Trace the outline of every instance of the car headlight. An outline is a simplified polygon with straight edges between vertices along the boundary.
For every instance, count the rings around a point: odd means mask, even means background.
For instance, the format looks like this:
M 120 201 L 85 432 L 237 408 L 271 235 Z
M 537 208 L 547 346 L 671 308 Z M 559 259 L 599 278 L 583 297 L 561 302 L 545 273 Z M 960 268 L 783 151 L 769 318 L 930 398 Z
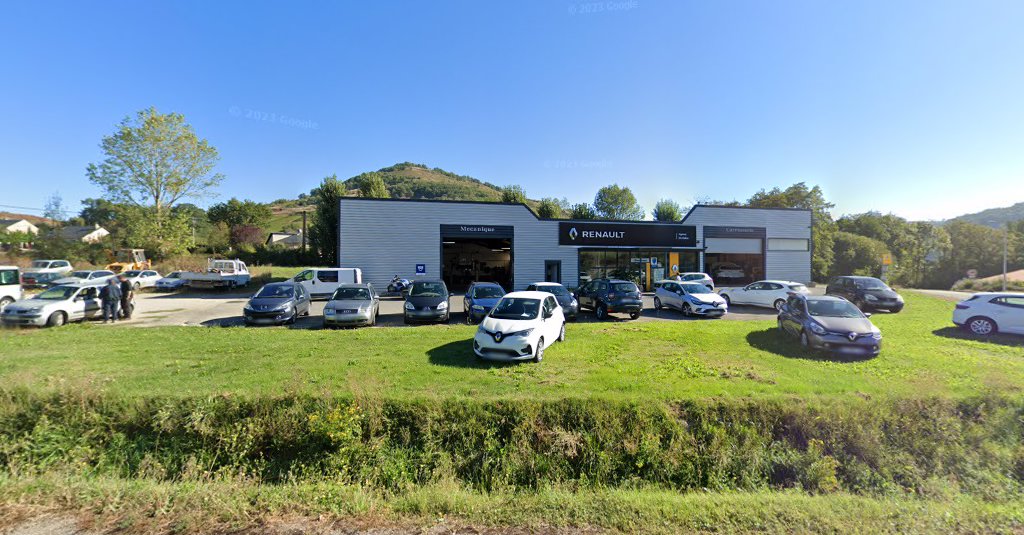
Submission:
M 573 298 L 571 303 L 571 307 L 575 309 L 578 305 L 578 301 L 574 298 Z
M 520 336 L 524 337 L 528 336 L 532 333 L 534 329 L 532 328 L 531 328 L 519 331 L 510 333 L 506 336 L 514 337 L 512 336 Z
M 865 300 L 869 302 L 873 302 L 878 300 L 879 299 L 875 296 L 870 294 L 868 294 L 865 296 Z
M 246 311 L 254 311 L 250 303 L 248 303 L 242 308 Z
M 484 307 L 480 305 L 475 305 L 475 304 L 471 306 L 472 311 L 473 310 L 482 311 L 484 310 Z
M 325 308 L 324 311 L 324 315 L 333 315 L 335 314 L 335 310 L 331 308 Z
M 901 304 L 904 300 L 902 296 L 898 294 L 897 294 L 896 298 L 897 302 L 901 302 Z
M 877 341 L 882 339 L 882 335 L 880 331 L 875 331 L 871 333 L 871 337 L 872 339 Z
M 273 310 L 277 311 L 281 311 L 289 309 L 293 304 L 289 302 L 290 303 L 285 303 L 274 308 Z
M 405 304 L 405 309 L 408 310 L 415 310 L 416 307 L 410 302 L 407 301 Z
M 448 308 L 448 304 L 447 301 L 443 301 L 437 305 L 437 310 L 444 310 Z
M 817 334 L 822 335 L 826 333 L 826 329 L 819 324 L 815 322 L 810 322 L 808 328 L 813 332 Z

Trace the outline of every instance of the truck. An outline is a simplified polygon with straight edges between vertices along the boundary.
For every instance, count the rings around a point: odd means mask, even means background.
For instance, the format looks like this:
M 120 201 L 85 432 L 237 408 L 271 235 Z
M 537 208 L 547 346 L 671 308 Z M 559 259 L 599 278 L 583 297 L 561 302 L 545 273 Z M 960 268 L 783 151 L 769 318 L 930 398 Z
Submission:
M 245 263 L 238 259 L 217 259 L 209 258 L 206 272 L 181 272 L 181 278 L 185 280 L 185 284 L 192 288 L 218 288 L 229 289 L 248 286 L 251 278 Z

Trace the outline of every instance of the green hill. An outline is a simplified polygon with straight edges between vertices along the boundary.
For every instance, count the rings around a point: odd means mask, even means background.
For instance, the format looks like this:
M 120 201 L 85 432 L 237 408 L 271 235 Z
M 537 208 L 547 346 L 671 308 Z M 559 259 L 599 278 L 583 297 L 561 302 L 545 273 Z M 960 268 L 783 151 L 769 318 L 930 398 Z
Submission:
M 361 174 L 343 181 L 350 196 L 357 196 L 359 192 L 356 185 L 361 178 L 375 174 L 382 178 L 393 198 L 439 200 L 465 200 L 498 202 L 501 198 L 501 186 L 479 180 L 475 178 L 450 172 L 439 168 L 431 168 L 425 165 L 406 162 Z M 270 204 L 273 215 L 271 222 L 267 226 L 267 230 L 274 231 L 300 229 L 302 224 L 301 212 L 312 210 L 308 195 L 304 194 L 293 200 L 281 199 Z M 534 207 L 537 202 L 531 200 L 527 203 Z
M 998 228 L 1004 227 L 1006 223 L 1015 221 L 1024 220 L 1024 201 L 1008 207 L 987 209 L 976 213 L 959 216 L 953 219 L 966 221 L 991 227 Z

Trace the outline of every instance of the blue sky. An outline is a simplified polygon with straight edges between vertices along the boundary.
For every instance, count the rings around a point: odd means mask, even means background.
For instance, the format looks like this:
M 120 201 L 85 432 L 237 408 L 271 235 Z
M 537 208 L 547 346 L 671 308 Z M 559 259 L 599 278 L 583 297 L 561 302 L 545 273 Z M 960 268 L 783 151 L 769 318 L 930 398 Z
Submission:
M 403 161 L 421 162 L 498 184 L 520 183 L 531 197 L 553 196 L 589 202 L 598 187 L 614 182 L 631 187 L 648 210 L 662 196 L 687 204 L 696 198 L 743 199 L 762 188 L 804 181 L 822 186 L 840 214 L 879 210 L 917 219 L 943 218 L 1024 199 L 1024 2 L 783 1 L 421 2 L 175 2 L 9 2 L 3 9 L 5 28 L 0 35 L 0 204 L 40 208 L 55 191 L 75 210 L 81 198 L 100 195 L 84 176 L 85 165 L 103 158 L 97 144 L 123 117 L 150 106 L 180 113 L 222 153 L 219 169 L 227 178 L 213 202 L 234 196 L 267 201 L 309 191 L 324 175 L 350 176 Z

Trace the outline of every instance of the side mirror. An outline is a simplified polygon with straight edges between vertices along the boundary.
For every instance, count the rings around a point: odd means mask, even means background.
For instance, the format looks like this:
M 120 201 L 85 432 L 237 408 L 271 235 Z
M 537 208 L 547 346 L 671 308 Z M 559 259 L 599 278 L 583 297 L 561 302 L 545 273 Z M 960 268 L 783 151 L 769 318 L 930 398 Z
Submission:
M 553 316 L 553 312 L 551 311 L 544 311 L 543 316 L 544 319 L 547 319 L 552 317 Z
M 870 318 L 872 315 L 873 314 L 869 312 L 865 312 L 864 315 L 866 318 Z

